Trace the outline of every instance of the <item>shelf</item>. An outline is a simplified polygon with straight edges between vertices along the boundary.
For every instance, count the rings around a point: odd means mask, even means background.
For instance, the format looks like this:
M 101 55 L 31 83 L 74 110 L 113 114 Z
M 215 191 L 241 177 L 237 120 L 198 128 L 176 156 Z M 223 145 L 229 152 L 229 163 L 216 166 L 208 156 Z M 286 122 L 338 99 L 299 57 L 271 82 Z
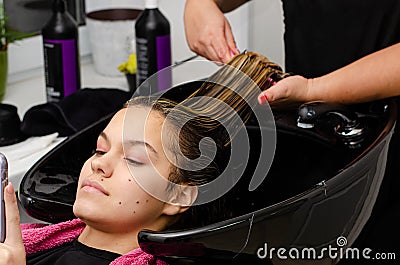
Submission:
M 44 76 L 44 69 L 37 69 L 29 74 L 25 73 L 26 77 L 19 81 L 12 82 L 7 84 L 5 97 L 4 98 L 3 103 L 11 104 L 16 106 L 21 119 L 26 111 L 30 108 L 36 105 L 46 103 L 45 81 Z M 96 72 L 90 59 L 82 60 L 81 67 L 81 78 L 82 88 L 117 88 L 126 91 L 128 90 L 128 85 L 125 76 L 121 74 L 121 76 L 112 77 L 101 75 Z

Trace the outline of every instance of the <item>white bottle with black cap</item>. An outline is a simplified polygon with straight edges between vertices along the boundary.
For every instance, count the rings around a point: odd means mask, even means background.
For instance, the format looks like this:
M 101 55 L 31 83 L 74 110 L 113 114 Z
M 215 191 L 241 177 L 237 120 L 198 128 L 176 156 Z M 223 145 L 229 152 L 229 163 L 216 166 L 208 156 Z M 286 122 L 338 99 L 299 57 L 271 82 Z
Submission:
M 147 86 L 150 91 L 145 92 L 150 94 L 170 88 L 172 83 L 172 74 L 170 66 L 172 62 L 171 49 L 170 26 L 169 22 L 165 16 L 160 11 L 158 7 L 158 0 L 145 0 L 145 8 L 138 18 L 135 24 L 137 63 L 137 73 L 136 75 L 138 87 L 149 77 L 155 73 L 158 73 L 156 78 L 153 78 L 150 86 Z

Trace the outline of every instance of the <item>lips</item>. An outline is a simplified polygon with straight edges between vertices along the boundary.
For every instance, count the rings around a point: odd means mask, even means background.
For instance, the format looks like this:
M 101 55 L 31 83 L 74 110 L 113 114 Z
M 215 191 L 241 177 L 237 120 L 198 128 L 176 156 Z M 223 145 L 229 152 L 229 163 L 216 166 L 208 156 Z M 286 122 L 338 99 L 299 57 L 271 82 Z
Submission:
M 89 192 L 96 192 L 101 193 L 105 195 L 109 196 L 109 194 L 107 190 L 101 185 L 96 181 L 88 179 L 86 179 L 82 184 L 82 189 L 83 189 Z

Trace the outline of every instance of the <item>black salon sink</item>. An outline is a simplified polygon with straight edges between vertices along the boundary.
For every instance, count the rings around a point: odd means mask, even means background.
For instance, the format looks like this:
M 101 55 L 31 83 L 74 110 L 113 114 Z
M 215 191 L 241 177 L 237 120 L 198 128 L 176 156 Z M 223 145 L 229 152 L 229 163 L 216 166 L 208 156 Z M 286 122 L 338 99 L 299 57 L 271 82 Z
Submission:
M 374 205 L 385 173 L 389 143 L 393 131 L 396 114 L 396 105 L 391 101 L 354 106 L 354 111 L 366 127 L 365 138 L 357 147 L 350 147 L 328 129 L 329 122 L 311 130 L 297 128 L 297 112 L 275 113 L 277 134 L 276 152 L 272 166 L 264 182 L 254 192 L 248 189 L 253 168 L 258 161 L 258 127 L 251 124 L 247 126 L 252 145 L 250 164 L 239 182 L 231 192 L 225 195 L 224 208 L 233 217 L 215 222 L 216 218 L 206 214 L 197 216 L 199 224 L 194 219 L 191 223 L 195 228 L 166 232 L 142 231 L 139 235 L 140 246 L 147 252 L 164 257 L 169 264 L 264 264 L 272 262 L 264 249 L 273 250 L 274 264 L 336 264 L 338 260 L 327 255 L 318 258 L 312 257 L 306 261 L 278 259 L 276 250 L 280 248 L 300 250 L 311 247 L 317 257 L 330 247 L 351 246 L 370 217 Z M 213 219 L 207 226 L 207 219 Z
M 298 112 L 294 111 L 274 112 L 276 131 L 276 151 L 271 167 L 263 182 L 253 191 L 248 190 L 254 169 L 259 161 L 261 130 L 270 130 L 252 119 L 246 127 L 250 141 L 250 159 L 238 183 L 217 202 L 196 206 L 189 222 L 176 226 L 171 230 L 161 232 L 141 231 L 139 235 L 139 244 L 144 251 L 161 257 L 171 264 L 267 264 L 271 262 L 269 255 L 263 256 L 263 248 L 280 248 L 291 249 L 314 248 L 317 252 L 330 246 L 337 247 L 337 239 L 345 240 L 346 246 L 351 246 L 370 217 L 385 172 L 388 149 L 397 113 L 394 101 L 388 100 L 347 107 L 355 114 L 364 127 L 364 138 L 355 146 L 350 146 L 333 132 L 336 120 L 329 115 L 309 130 L 297 127 Z M 19 197 L 29 215 L 47 222 L 57 222 L 73 218 L 72 208 L 79 171 L 83 163 L 91 154 L 98 135 L 108 122 L 110 117 L 104 119 L 68 139 L 49 153 L 27 172 L 21 183 Z M 200 82 L 191 82 L 171 89 L 167 96 L 178 101 L 199 86 Z M 325 255 L 320 259 L 313 259 L 308 264 L 335 264 L 337 260 Z M 277 260 L 275 251 L 274 264 L 291 264 L 281 259 Z M 211 204 L 217 206 L 218 212 L 211 212 Z

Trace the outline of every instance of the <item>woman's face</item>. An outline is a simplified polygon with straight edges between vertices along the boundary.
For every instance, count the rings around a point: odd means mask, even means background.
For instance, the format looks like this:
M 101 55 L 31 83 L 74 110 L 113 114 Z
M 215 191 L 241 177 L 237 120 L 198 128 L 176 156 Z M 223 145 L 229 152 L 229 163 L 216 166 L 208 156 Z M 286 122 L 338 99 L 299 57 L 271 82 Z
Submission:
M 145 228 L 156 230 L 164 229 L 169 220 L 168 216 L 176 214 L 183 210 L 179 207 L 159 201 L 144 191 L 132 177 L 131 172 L 147 179 L 160 178 L 158 174 L 167 179 L 170 173 L 171 166 L 164 152 L 161 140 L 161 126 L 165 119 L 152 110 L 147 120 L 149 109 L 142 107 L 134 107 L 129 112 L 129 119 L 124 119 L 127 109 L 120 110 L 113 118 L 98 138 L 95 154 L 85 162 L 80 175 L 74 210 L 75 215 L 85 221 L 86 224 L 99 227 L 104 230 L 122 232 L 126 230 L 139 230 Z M 123 137 L 124 122 L 129 122 L 135 125 L 129 127 L 129 133 L 125 132 L 125 137 Z

